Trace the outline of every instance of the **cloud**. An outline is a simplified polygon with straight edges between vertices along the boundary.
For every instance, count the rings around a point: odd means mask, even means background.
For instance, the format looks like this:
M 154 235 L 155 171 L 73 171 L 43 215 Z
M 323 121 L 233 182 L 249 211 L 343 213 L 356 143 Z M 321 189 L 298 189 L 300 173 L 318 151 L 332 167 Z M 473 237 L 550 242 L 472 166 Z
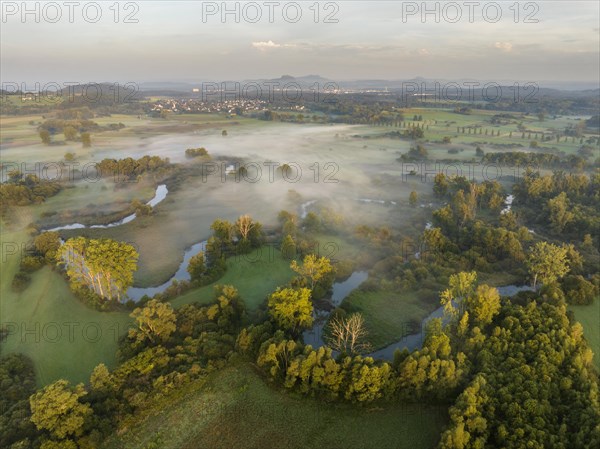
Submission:
M 511 52 L 513 47 L 513 46 L 511 43 L 507 42 L 495 42 L 494 47 L 504 52 Z
M 282 45 L 276 43 L 271 40 L 267 41 L 264 41 L 252 42 L 252 47 L 253 47 L 261 51 L 265 51 L 269 49 L 278 48 L 282 47 Z

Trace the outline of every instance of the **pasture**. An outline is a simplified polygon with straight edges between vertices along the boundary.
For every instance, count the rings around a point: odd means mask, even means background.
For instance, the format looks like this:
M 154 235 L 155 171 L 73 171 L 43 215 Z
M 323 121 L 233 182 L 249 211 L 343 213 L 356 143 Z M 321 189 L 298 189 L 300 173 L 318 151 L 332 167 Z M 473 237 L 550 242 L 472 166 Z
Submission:
M 377 404 L 367 408 L 354 407 L 348 404 L 329 404 L 280 392 L 267 385 L 251 364 L 237 360 L 229 366 L 181 389 L 154 409 L 133 420 L 105 442 L 102 449 L 138 449 L 156 447 L 167 449 L 193 449 L 204 447 L 219 449 L 301 449 L 313 447 L 369 449 L 375 447 L 383 449 L 427 449 L 435 446 L 447 417 L 445 407 Z

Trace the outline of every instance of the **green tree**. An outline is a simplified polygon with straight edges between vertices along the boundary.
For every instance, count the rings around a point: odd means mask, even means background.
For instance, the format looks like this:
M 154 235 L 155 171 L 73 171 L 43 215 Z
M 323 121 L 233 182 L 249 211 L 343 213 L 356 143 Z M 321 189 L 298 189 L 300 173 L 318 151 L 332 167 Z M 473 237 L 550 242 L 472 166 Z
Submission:
M 64 439 L 71 436 L 78 436 L 82 434 L 83 429 L 86 419 L 92 415 L 92 410 L 88 404 L 80 402 L 80 399 L 87 394 L 82 383 L 71 389 L 68 381 L 61 379 L 47 386 L 30 397 L 30 405 L 32 413 L 31 420 L 39 430 L 46 430 L 54 437 L 60 439 Z
M 436 196 L 440 198 L 444 197 L 447 194 L 449 186 L 446 176 L 442 173 L 437 173 L 434 179 L 433 191 Z
M 91 136 L 89 132 L 84 132 L 82 133 L 81 134 L 81 140 L 83 147 L 87 147 L 86 148 L 91 146 Z
M 65 137 L 65 140 L 75 140 L 75 139 L 77 135 L 77 131 L 74 127 L 70 126 L 65 126 L 63 129 L 63 133 Z
M 569 272 L 569 264 L 567 256 L 567 247 L 560 247 L 553 244 L 542 241 L 535 244 L 531 250 L 527 260 L 527 264 L 529 271 L 533 278 L 533 286 L 536 287 L 538 279 L 543 284 L 552 283 L 561 278 Z
M 144 216 L 148 216 L 152 214 L 152 206 L 143 203 L 137 199 L 134 199 L 131 204 L 131 205 L 137 217 Z
M 270 314 L 279 327 L 296 335 L 303 329 L 308 328 L 313 324 L 313 307 L 310 299 L 311 295 L 311 291 L 306 288 L 294 289 L 290 288 L 278 289 L 268 297 L 268 306 Z
M 105 364 L 101 363 L 94 368 L 90 377 L 90 385 L 93 390 L 104 390 L 111 387 L 112 381 L 109 371 Z
M 216 285 L 214 288 L 215 291 L 216 303 L 209 307 L 207 311 L 207 317 L 211 320 L 216 322 L 220 328 L 226 332 L 231 333 L 241 324 L 245 311 L 245 305 L 236 288 L 230 285 Z
M 501 306 L 500 297 L 498 290 L 485 284 L 478 286 L 472 295 L 466 298 L 466 309 L 469 313 L 469 315 L 474 321 L 474 323 L 482 327 L 490 323 L 500 310 Z
M 564 278 L 562 285 L 567 301 L 571 304 L 591 304 L 598 293 L 598 290 L 594 284 L 588 281 L 582 275 L 569 275 Z
M 68 153 L 65 153 L 64 158 L 65 161 L 70 162 L 74 161 L 76 157 L 75 153 L 70 152 L 66 152 Z
M 137 308 L 129 315 L 136 321 L 137 329 L 129 329 L 129 338 L 141 342 L 148 340 L 154 343 L 166 341 L 169 337 L 176 329 L 176 315 L 172 308 L 171 304 L 161 302 L 155 299 L 153 299 L 146 304 L 143 308 Z
M 465 299 L 474 294 L 477 277 L 477 273 L 474 271 L 472 272 L 461 272 L 451 275 L 449 281 L 449 287 L 441 293 L 441 303 L 444 307 L 447 314 L 451 316 L 460 318 L 464 312 L 467 304 Z
M 39 131 L 39 135 L 41 139 L 43 144 L 48 145 L 50 145 L 51 141 L 51 137 L 49 131 L 45 129 L 43 129 Z
M 418 197 L 416 191 L 411 191 L 409 197 L 409 201 L 410 205 L 414 207 L 417 205 Z
M 564 231 L 566 225 L 574 220 L 574 214 L 568 210 L 568 200 L 565 192 L 562 192 L 554 198 L 548 200 L 547 205 L 553 230 L 558 233 L 560 233 Z
M 127 290 L 133 283 L 133 274 L 137 269 L 137 262 L 139 255 L 133 246 L 124 242 L 118 242 L 111 239 L 87 239 L 83 237 L 76 237 L 66 241 L 59 250 L 58 263 L 65 266 L 68 277 L 75 286 L 85 286 L 103 298 L 120 300 Z
M 42 233 L 35 237 L 34 242 L 35 250 L 45 257 L 48 262 L 54 262 L 56 258 L 57 252 L 61 246 L 59 233 L 54 231 L 48 231 Z
M 294 259 L 296 256 L 296 249 L 297 251 L 296 245 L 291 235 L 288 234 L 283 240 L 281 247 L 281 252 L 284 257 L 288 259 Z
M 325 276 L 333 271 L 333 268 L 329 259 L 312 254 L 307 254 L 304 259 L 302 265 L 299 265 L 294 259 L 291 263 L 290 268 L 305 279 L 311 290 L 315 287 L 316 283 L 320 281 Z
M 228 220 L 217 219 L 212 223 L 211 228 L 214 232 L 214 236 L 222 242 L 227 245 L 231 244 L 234 234 L 235 230 L 233 225 Z
M 196 255 L 190 258 L 189 265 L 188 263 L 187 271 L 190 275 L 192 281 L 196 281 L 201 280 L 206 273 L 206 266 L 203 252 L 201 252 Z

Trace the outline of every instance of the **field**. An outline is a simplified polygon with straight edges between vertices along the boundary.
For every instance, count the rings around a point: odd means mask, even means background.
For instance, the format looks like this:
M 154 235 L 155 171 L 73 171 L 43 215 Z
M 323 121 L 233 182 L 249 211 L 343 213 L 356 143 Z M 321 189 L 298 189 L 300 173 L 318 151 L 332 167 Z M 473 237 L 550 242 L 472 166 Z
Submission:
M 119 336 L 125 332 L 131 321 L 127 313 L 110 313 L 98 312 L 85 306 L 74 297 L 67 284 L 58 273 L 45 267 L 32 275 L 32 283 L 24 292 L 17 294 L 10 289 L 12 278 L 17 269 L 20 258 L 19 254 L 12 254 L 12 243 L 22 244 L 27 240 L 23 232 L 3 232 L 1 236 L 3 261 L 0 273 L 0 322 L 12 332 L 1 345 L 2 353 L 21 352 L 30 357 L 34 362 L 37 383 L 41 387 L 62 377 L 73 382 L 87 382 L 93 368 L 101 362 L 112 368 L 116 365 L 115 353 Z
M 308 210 L 327 207 L 347 220 L 349 234 L 356 225 L 387 226 L 415 238 L 430 219 L 432 207 L 438 206 L 431 194 L 432 176 L 424 177 L 419 166 L 415 176 L 405 176 L 407 167 L 397 160 L 414 142 L 385 135 L 403 128 L 356 125 L 332 125 L 267 122 L 249 118 L 203 115 L 174 115 L 166 119 L 120 115 L 93 119 L 101 126 L 123 122 L 125 129 L 92 133 L 92 148 L 83 148 L 80 142 L 65 141 L 62 135 L 53 136 L 53 145 L 42 145 L 35 127 L 44 119 L 39 115 L 2 117 L 2 163 L 30 164 L 62 161 L 66 152 L 74 152 L 79 165 L 107 158 L 140 157 L 147 154 L 169 157 L 171 161 L 190 164 L 184 153 L 186 148 L 204 146 L 213 158 L 239 160 L 262 168 L 256 183 L 217 176 L 192 176 L 155 208 L 152 215 L 115 228 L 66 231 L 61 236 L 108 237 L 135 244 L 141 254 L 133 285 L 141 287 L 160 285 L 173 275 L 181 262 L 185 249 L 211 235 L 210 225 L 217 217 L 233 221 L 246 212 L 269 229 L 277 224 L 277 213 L 283 209 L 299 213 L 302 201 L 317 200 Z M 429 158 L 433 160 L 477 161 L 474 148 L 479 145 L 486 151 L 529 151 L 529 138 L 522 139 L 516 128 L 519 122 L 534 133 L 578 123 L 573 117 L 548 117 L 542 122 L 537 117 L 517 115 L 511 124 L 492 125 L 489 120 L 497 112 L 474 110 L 469 116 L 439 109 L 411 109 L 404 113 L 409 125 L 413 115 L 422 115 Z M 42 204 L 19 208 L 2 234 L 3 242 L 28 240 L 21 230 L 31 223 L 47 225 L 65 224 L 126 211 L 132 199 L 146 201 L 152 197 L 156 181 L 147 175 L 140 182 L 119 186 L 112 179 L 76 182 Z M 61 277 L 47 268 L 33 275 L 33 284 L 19 296 L 10 291 L 10 282 L 18 265 L 15 258 L 2 260 L 1 322 L 33 323 L 94 322 L 109 330 L 114 324 L 122 333 L 129 320 L 127 314 L 102 314 L 82 306 L 71 294 Z M 22 351 L 34 358 L 41 385 L 62 376 L 73 381 L 86 380 L 97 362 L 113 364 L 116 339 L 109 340 L 107 330 L 99 342 L 92 343 L 81 340 L 36 343 L 13 335 L 3 344 L 3 352 Z M 375 348 L 402 337 L 409 322 L 418 321 L 428 314 L 434 301 L 424 303 L 412 293 L 393 296 L 358 291 L 345 302 L 345 307 L 363 311 Z M 217 282 L 235 284 L 251 312 L 257 311 L 270 291 L 290 280 L 292 272 L 277 250 L 269 258 L 230 260 L 227 274 Z M 336 258 L 359 262 L 370 259 L 363 248 L 355 242 L 330 234 L 317 235 L 322 255 L 329 255 L 333 247 Z M 280 175 L 270 179 L 268 162 L 295 163 L 302 171 L 298 182 L 285 181 Z M 190 291 L 173 301 L 176 306 L 194 301 L 207 302 L 213 299 L 213 285 Z M 543 142 L 541 151 L 561 151 L 574 155 L 580 142 Z M 481 280 L 497 286 L 518 281 L 500 273 Z M 500 131 L 500 136 L 457 132 L 462 126 Z M 587 329 L 597 325 L 600 319 L 584 312 L 577 315 Z M 409 207 L 407 198 L 412 189 L 418 193 L 420 207 Z M 451 138 L 451 144 L 440 143 L 445 135 Z M 482 179 L 480 172 L 474 171 L 475 178 Z M 229 132 L 225 138 L 221 133 L 224 128 Z M 504 179 L 508 189 L 512 179 Z
M 103 449 L 138 449 L 156 447 L 167 449 L 194 449 L 207 447 L 213 449 L 300 449 L 321 447 L 335 449 L 405 448 L 416 449 L 434 447 L 447 418 L 445 409 L 415 405 L 393 406 L 384 405 L 362 408 L 344 404 L 331 405 L 313 400 L 280 393 L 267 385 L 249 364 L 235 361 L 232 365 L 177 392 L 175 400 L 169 400 L 141 418 L 129 423 L 103 445 Z
M 271 293 L 279 286 L 286 284 L 295 274 L 289 267 L 290 261 L 284 258 L 278 249 L 266 245 L 246 255 L 234 256 L 227 260 L 227 271 L 224 276 L 215 283 L 188 292 L 173 300 L 172 303 L 175 307 L 192 302 L 207 303 L 214 299 L 214 284 L 234 285 L 238 290 L 250 312 L 254 312 L 265 300 L 267 295 Z
M 358 290 L 351 293 L 344 301 L 341 307 L 349 313 L 359 312 L 363 315 L 368 332 L 368 340 L 373 350 L 381 348 L 399 340 L 404 336 L 418 331 L 418 327 L 422 320 L 438 306 L 425 303 L 418 299 L 415 292 L 401 293 L 394 293 L 385 291 L 367 292 Z M 416 323 L 417 331 L 412 327 L 411 323 Z
M 573 311 L 577 320 L 581 323 L 584 329 L 584 335 L 594 353 L 594 364 L 600 373 L 600 298 L 597 297 L 592 305 L 586 305 L 570 306 L 569 309 Z

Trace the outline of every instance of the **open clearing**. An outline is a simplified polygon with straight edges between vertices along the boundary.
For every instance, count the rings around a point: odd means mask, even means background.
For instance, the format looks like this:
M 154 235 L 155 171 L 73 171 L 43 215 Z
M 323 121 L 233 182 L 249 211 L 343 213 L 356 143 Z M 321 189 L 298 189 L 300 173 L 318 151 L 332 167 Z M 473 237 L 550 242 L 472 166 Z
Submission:
M 231 366 L 212 374 L 208 378 L 193 383 L 177 392 L 175 400 L 168 400 L 140 419 L 127 424 L 126 428 L 105 443 L 104 449 L 138 449 L 156 447 L 167 449 L 302 449 L 319 447 L 333 449 L 375 449 L 428 449 L 434 446 L 447 419 L 445 409 L 418 405 L 373 405 L 367 409 L 345 404 L 331 405 L 311 399 L 295 397 L 289 393 L 283 394 L 269 387 L 259 376 L 250 364 L 236 361 Z
M 584 331 L 585 338 L 587 339 L 589 345 L 594 353 L 594 364 L 600 373 L 600 297 L 596 297 L 592 305 L 584 305 L 570 306 L 569 309 L 573 311 L 577 320 L 582 324 Z
M 1 345 L 2 354 L 17 352 L 22 353 L 33 359 L 38 387 L 46 385 L 60 378 L 64 378 L 72 382 L 87 382 L 94 367 L 101 362 L 112 368 L 116 365 L 115 353 L 118 339 L 127 329 L 131 321 L 127 313 L 110 313 L 95 311 L 82 304 L 71 292 L 67 284 L 58 273 L 46 267 L 32 274 L 32 284 L 23 292 L 18 294 L 11 291 L 11 282 L 20 261 L 20 254 L 11 255 L 3 252 L 4 259 L 0 272 L 0 322 L 12 332 Z M 0 239 L 4 249 L 7 243 L 26 243 L 26 235 L 22 232 L 3 232 Z
M 227 260 L 227 271 L 223 277 L 214 283 L 188 292 L 176 298 L 172 302 L 173 306 L 177 307 L 191 302 L 208 303 L 214 300 L 214 285 L 218 284 L 225 285 L 232 285 L 237 288 L 249 311 L 253 313 L 265 300 L 267 295 L 273 292 L 276 288 L 289 282 L 295 274 L 289 267 L 290 261 L 283 257 L 278 249 L 266 245 L 261 248 L 257 249 L 246 255 L 234 256 Z

